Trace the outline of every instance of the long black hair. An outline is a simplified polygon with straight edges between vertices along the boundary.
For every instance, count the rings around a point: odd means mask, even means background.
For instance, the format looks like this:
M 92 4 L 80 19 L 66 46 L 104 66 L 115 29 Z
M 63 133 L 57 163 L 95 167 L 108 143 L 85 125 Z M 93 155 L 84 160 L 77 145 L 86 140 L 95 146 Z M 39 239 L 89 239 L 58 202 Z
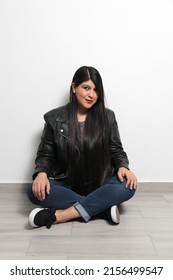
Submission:
M 77 118 L 77 104 L 76 95 L 74 94 L 71 85 L 70 92 L 69 115 L 69 166 L 68 170 L 69 174 L 70 184 L 75 187 L 82 188 L 85 184 L 89 184 L 92 188 L 96 188 L 102 184 L 110 172 L 110 161 L 108 137 L 108 121 L 105 107 L 104 98 L 104 90 L 103 86 L 102 79 L 98 71 L 94 67 L 83 66 L 76 71 L 72 80 L 72 84 L 76 87 L 82 83 L 90 80 L 94 83 L 96 92 L 98 97 L 97 101 L 87 112 L 84 128 L 83 139 L 83 146 L 84 147 L 80 148 L 79 138 L 80 138 L 79 132 L 79 128 Z

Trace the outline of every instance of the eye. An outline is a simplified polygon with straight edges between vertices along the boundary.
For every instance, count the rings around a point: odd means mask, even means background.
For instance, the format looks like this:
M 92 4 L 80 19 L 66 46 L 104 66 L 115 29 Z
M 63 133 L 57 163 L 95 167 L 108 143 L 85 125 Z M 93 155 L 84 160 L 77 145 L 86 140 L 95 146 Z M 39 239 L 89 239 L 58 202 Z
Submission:
M 84 90 L 88 91 L 89 90 L 89 86 L 85 85 L 83 87 Z

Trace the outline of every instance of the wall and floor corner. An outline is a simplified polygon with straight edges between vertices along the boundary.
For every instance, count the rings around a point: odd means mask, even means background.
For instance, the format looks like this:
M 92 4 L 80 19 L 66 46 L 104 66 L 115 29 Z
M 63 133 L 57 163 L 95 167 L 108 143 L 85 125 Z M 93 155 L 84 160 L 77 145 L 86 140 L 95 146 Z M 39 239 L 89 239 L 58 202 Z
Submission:
M 173 2 L 168 0 L 127 1 L 99 0 L 85 2 L 78 0 L 51 1 L 43 0 L 20 0 L 15 1 L 9 0 L 0 2 L 0 74 L 1 78 L 0 85 L 0 118 L 1 126 L 0 164 L 1 168 L 0 183 L 22 183 L 31 181 L 31 176 L 34 165 L 34 159 L 43 126 L 43 113 L 67 102 L 70 83 L 75 70 L 82 65 L 91 65 L 97 68 L 103 77 L 107 106 L 115 111 L 119 125 L 122 141 L 129 157 L 131 169 L 136 173 L 140 182 L 173 182 L 172 162 L 173 150 L 173 133 L 171 129 L 173 116 L 172 103 L 173 81 L 172 75 L 173 57 Z

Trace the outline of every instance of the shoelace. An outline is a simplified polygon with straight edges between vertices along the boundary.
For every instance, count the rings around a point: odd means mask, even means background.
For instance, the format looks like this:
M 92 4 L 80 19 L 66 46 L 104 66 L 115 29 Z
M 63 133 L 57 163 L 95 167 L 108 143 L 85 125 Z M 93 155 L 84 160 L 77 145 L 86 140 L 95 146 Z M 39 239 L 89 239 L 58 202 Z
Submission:
M 48 219 L 47 220 L 46 228 L 49 229 L 50 229 L 50 228 L 55 221 L 56 220 L 55 213 L 56 209 L 52 208 L 50 210 L 50 215 Z

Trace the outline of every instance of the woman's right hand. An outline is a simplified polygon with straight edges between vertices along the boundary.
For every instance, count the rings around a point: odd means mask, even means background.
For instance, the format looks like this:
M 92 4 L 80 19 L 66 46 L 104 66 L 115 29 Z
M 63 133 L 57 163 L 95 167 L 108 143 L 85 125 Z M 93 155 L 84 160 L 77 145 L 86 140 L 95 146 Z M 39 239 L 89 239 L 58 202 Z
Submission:
M 45 195 L 50 193 L 50 185 L 49 181 L 47 177 L 47 174 L 45 172 L 42 172 L 38 173 L 38 174 L 33 182 L 32 189 L 34 195 L 37 199 L 42 201 L 42 200 L 46 199 L 44 198 L 47 196 Z

